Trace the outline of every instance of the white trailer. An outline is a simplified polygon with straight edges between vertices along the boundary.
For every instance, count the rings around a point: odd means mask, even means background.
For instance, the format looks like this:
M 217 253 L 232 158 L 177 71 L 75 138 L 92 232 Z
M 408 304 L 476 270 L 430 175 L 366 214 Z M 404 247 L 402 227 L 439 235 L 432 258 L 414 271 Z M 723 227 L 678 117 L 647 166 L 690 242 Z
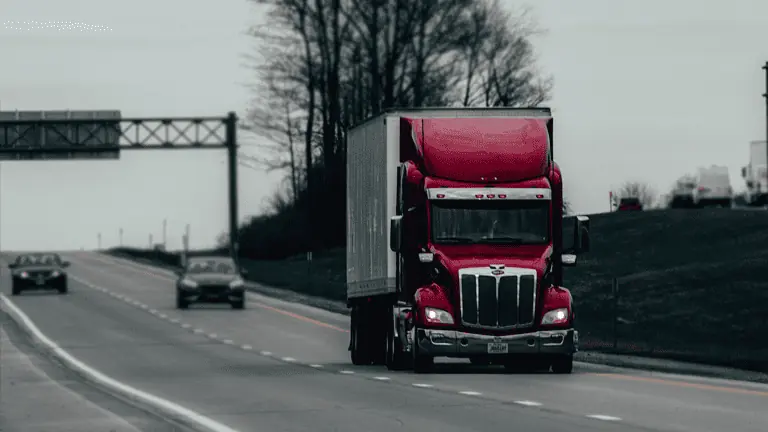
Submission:
M 761 206 L 768 205 L 768 141 L 750 141 L 749 164 L 741 169 L 741 174 L 745 181 L 747 187 L 746 200 L 748 205 L 755 206 Z

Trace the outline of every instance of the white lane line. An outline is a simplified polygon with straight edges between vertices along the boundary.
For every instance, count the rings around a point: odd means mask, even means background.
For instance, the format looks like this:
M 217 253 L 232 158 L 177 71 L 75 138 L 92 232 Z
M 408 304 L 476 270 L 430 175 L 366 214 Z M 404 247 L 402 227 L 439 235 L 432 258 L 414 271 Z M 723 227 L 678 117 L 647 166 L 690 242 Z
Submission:
M 622 419 L 618 417 L 611 416 L 598 414 L 591 414 L 593 415 L 588 415 L 585 417 L 606 421 L 621 421 Z
M 288 362 L 296 362 L 296 359 L 291 357 L 282 357 L 281 361 L 282 360 Z
M 173 318 L 169 320 L 172 323 L 177 324 L 181 321 L 179 319 Z
M 339 372 L 342 374 L 353 374 L 356 372 L 349 370 L 340 370 Z
M 383 381 L 389 381 L 390 379 L 389 377 L 381 376 L 377 376 L 373 377 L 374 380 Z
M 482 394 L 482 393 L 474 391 L 460 391 L 459 394 L 470 396 L 481 396 Z
M 213 339 L 219 338 L 217 337 L 219 336 L 215 333 L 210 333 L 212 334 L 208 334 L 208 338 L 209 337 Z
M 433 386 L 434 385 L 422 383 L 413 383 L 412 386 L 420 388 L 432 388 Z
M 195 328 L 194 330 L 194 334 L 195 333 L 199 334 L 204 333 L 204 330 L 197 328 Z
M 129 399 L 138 399 L 145 403 L 169 414 L 181 417 L 201 427 L 206 428 L 214 432 L 237 432 L 236 430 L 203 415 L 170 401 L 135 388 L 114 379 L 92 368 L 79 360 L 60 347 L 41 332 L 26 314 L 22 311 L 4 295 L 0 293 L 0 298 L 12 315 L 16 316 L 35 338 L 45 345 L 61 360 L 71 368 L 76 370 L 102 385 L 111 389 Z
M 164 314 L 160 313 L 158 316 L 162 319 L 168 319 L 168 316 Z
M 264 356 L 272 356 L 272 353 L 268 351 L 261 351 L 260 354 Z
M 159 313 L 158 312 L 158 311 L 154 309 L 149 309 L 149 312 L 153 314 Z
M 525 406 L 542 406 L 542 404 L 538 402 L 534 401 L 522 400 L 518 401 L 514 401 L 515 404 L 517 404 Z
M 148 309 L 148 306 L 144 304 L 140 304 L 139 306 L 141 307 L 139 308 L 146 309 L 144 310 Z
M 245 344 L 247 345 L 243 345 L 240 347 L 244 350 L 252 350 L 252 347 L 253 346 Z
M 222 342 L 229 345 L 234 344 L 234 342 L 232 340 L 228 339 L 224 339 Z
M 317 364 L 309 364 L 310 367 L 315 368 L 323 368 L 323 365 Z
M 185 323 L 181 325 L 181 327 L 187 329 L 193 327 L 189 324 Z

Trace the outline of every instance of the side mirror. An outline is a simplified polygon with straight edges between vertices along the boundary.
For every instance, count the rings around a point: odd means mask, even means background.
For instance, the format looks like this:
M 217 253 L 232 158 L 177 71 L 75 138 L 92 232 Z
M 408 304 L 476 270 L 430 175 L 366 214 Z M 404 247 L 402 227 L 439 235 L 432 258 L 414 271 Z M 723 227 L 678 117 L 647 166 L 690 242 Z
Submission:
M 590 238 L 589 234 L 590 228 L 590 219 L 586 216 L 568 216 L 563 218 L 563 230 L 562 234 L 563 248 L 563 253 L 574 255 L 590 251 Z
M 176 269 L 178 270 L 174 270 L 174 274 L 180 277 L 183 275 L 184 271 L 180 269 Z
M 563 254 L 561 258 L 562 264 L 565 267 L 572 267 L 576 266 L 577 260 L 577 256 L 574 254 Z
M 745 178 L 747 177 L 746 168 L 747 167 L 742 167 L 741 170 L 741 175 L 744 179 Z
M 70 267 L 71 263 L 68 261 L 64 261 L 61 263 L 61 267 L 65 268 Z
M 9 269 L 14 269 L 18 267 L 16 263 L 9 263 L 8 266 Z
M 400 252 L 401 248 L 401 243 L 402 239 L 401 234 L 401 230 L 402 216 L 398 215 L 399 216 L 393 216 L 390 221 L 390 247 L 391 251 L 396 252 Z
M 577 216 L 574 243 L 576 247 L 576 253 L 585 253 L 590 251 L 590 221 L 589 217 L 585 216 Z

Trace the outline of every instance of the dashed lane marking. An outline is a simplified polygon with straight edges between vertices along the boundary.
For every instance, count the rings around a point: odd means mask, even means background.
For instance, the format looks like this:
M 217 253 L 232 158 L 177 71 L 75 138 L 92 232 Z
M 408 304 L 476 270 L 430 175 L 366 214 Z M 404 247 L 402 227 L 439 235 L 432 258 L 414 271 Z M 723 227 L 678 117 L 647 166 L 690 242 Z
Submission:
M 316 368 L 323 368 L 323 365 L 317 364 L 309 364 L 309 367 Z
M 383 381 L 390 381 L 390 379 L 389 377 L 381 376 L 377 376 L 373 377 L 374 380 Z
M 341 370 L 338 372 L 342 374 L 346 374 L 350 375 L 355 373 L 354 371 L 348 370 Z
M 611 416 L 598 414 L 594 414 L 590 415 L 587 415 L 586 417 L 599 420 L 606 421 L 621 421 L 622 419 L 618 417 Z
M 538 402 L 534 401 L 522 400 L 518 401 L 512 401 L 516 404 L 520 405 L 533 407 L 536 406 L 542 406 L 542 404 Z
M 424 388 L 431 388 L 434 386 L 430 384 L 420 383 L 413 383 L 412 385 L 413 387 Z
M 482 394 L 482 393 L 474 391 L 460 391 L 459 394 L 470 396 L 481 396 Z
M 280 359 L 286 362 L 296 362 L 296 359 L 291 357 L 283 357 Z
M 240 347 L 244 350 L 252 350 L 252 347 L 253 346 L 245 344 L 247 345 L 243 345 Z

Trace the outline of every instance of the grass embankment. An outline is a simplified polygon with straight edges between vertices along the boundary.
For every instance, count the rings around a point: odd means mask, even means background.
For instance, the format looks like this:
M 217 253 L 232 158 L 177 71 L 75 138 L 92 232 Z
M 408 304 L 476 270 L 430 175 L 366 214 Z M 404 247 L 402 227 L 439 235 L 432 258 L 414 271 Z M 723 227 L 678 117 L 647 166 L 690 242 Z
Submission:
M 602 214 L 591 216 L 592 252 L 580 258 L 578 266 L 566 270 L 565 284 L 574 294 L 582 348 L 725 365 L 768 372 L 768 346 L 763 342 L 764 330 L 768 328 L 768 218 L 765 212 L 721 209 L 675 210 Z M 345 256 L 343 248 L 314 254 L 313 262 L 308 263 L 304 255 L 281 261 L 244 261 L 254 281 L 303 293 L 338 300 L 345 300 Z M 615 310 L 611 287 L 612 278 L 618 279 L 619 293 Z M 614 315 L 618 318 L 614 336 Z

